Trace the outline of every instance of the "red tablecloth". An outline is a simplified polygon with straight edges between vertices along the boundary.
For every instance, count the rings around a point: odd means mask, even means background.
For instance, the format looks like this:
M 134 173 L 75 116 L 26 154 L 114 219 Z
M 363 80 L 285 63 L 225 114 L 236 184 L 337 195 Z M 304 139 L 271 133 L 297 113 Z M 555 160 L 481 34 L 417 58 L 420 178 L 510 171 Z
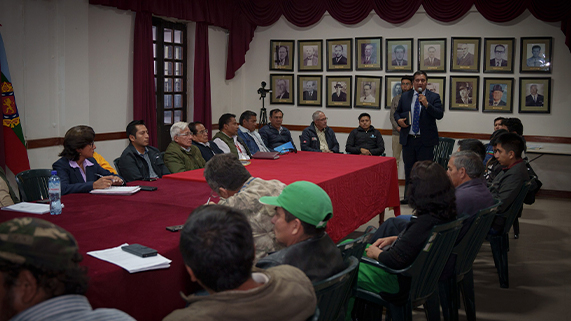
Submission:
M 301 180 L 310 181 L 319 185 L 327 192 L 333 202 L 334 216 L 327 226 L 327 231 L 335 242 L 340 240 L 360 226 L 364 224 L 383 211 L 387 207 L 395 207 L 395 215 L 400 215 L 400 210 L 397 167 L 395 158 L 389 157 L 376 157 L 357 155 L 305 152 L 286 154 L 275 160 L 252 159 L 251 164 L 246 167 L 252 176 L 267 179 L 277 179 L 286 184 Z M 163 176 L 168 180 L 205 182 L 202 169 Z
M 141 185 L 157 186 L 159 190 L 152 192 L 141 191 L 131 196 L 119 196 L 84 194 L 72 194 L 61 197 L 65 207 L 62 214 L 57 216 L 43 215 L 35 216 L 55 223 L 71 232 L 76 238 L 84 259 L 81 264 L 88 267 L 90 285 L 87 295 L 93 307 L 105 307 L 116 308 L 126 312 L 138 320 L 160 320 L 175 309 L 182 308 L 186 305 L 180 296 L 180 292 L 188 293 L 197 287 L 190 279 L 185 269 L 178 247 L 180 233 L 167 232 L 166 226 L 183 224 L 193 209 L 206 202 L 211 190 L 206 183 L 166 180 L 162 179 L 154 182 L 137 182 Z M 172 260 L 170 268 L 131 274 L 116 265 L 91 257 L 85 252 L 119 246 L 123 243 L 139 243 L 155 249 L 162 255 Z M 25 215 L 21 213 L 0 211 L 0 222 Z

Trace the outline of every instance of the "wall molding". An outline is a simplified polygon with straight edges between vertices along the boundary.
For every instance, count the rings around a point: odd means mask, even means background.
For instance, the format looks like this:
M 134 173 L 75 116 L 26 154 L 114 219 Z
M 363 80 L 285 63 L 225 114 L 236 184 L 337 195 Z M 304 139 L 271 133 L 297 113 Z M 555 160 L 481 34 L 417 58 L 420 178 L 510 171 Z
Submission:
M 27 141 L 27 148 L 30 149 L 50 147 L 63 145 L 63 137 L 50 137 L 52 138 L 33 139 Z M 559 143 L 562 144 L 571 144 L 571 137 L 547 136 L 523 135 L 527 142 Z M 470 138 L 482 140 L 489 140 L 490 134 L 455 132 L 450 132 L 440 131 L 439 134 L 442 137 L 446 137 L 458 139 L 466 139 Z M 102 141 L 121 140 L 126 139 L 126 133 L 123 131 L 119 132 L 97 133 L 95 138 L 95 142 Z M 331 126 L 330 128 L 334 130 L 337 133 L 349 133 L 356 127 L 349 127 Z M 284 124 L 283 126 L 287 128 L 291 131 L 302 131 L 308 126 L 304 125 L 292 125 Z M 381 135 L 388 136 L 392 135 L 392 129 L 380 129 Z M 212 124 L 212 130 L 218 130 L 218 124 Z

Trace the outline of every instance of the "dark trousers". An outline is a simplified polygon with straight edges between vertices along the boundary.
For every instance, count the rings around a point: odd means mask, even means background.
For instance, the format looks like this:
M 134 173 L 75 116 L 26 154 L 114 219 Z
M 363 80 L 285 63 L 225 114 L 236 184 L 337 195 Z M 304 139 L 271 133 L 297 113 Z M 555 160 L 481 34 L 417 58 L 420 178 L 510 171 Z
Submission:
M 409 135 L 407 140 L 407 144 L 402 148 L 403 155 L 403 159 L 405 166 L 405 190 L 409 183 L 410 173 L 414 164 L 418 161 L 430 160 L 432 161 L 434 157 L 434 146 L 427 146 L 422 143 L 420 136 L 416 137 Z M 406 199 L 406 192 L 405 197 Z

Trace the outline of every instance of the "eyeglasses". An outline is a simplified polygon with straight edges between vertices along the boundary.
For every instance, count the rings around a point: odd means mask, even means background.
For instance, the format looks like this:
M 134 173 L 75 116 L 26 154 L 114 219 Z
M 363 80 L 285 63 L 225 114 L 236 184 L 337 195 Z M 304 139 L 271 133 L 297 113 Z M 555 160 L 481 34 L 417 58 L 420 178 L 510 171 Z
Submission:
M 188 136 L 192 136 L 192 133 L 190 132 L 188 132 L 183 134 L 179 134 L 176 136 L 181 136 L 185 137 Z
M 319 121 L 324 121 L 328 120 L 328 119 L 326 116 L 325 118 L 317 119 Z
M 207 131 L 209 130 L 205 129 L 201 131 L 198 131 L 197 134 L 203 135 L 201 134 L 206 134 L 209 132 Z
M 506 51 L 495 51 L 495 53 L 503 53 Z

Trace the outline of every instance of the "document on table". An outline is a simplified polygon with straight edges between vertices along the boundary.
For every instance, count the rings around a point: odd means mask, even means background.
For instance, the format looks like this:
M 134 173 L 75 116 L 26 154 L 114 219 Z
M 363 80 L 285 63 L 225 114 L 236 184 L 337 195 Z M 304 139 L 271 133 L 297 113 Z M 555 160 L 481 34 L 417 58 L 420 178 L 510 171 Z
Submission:
M 87 252 L 87 254 L 96 258 L 112 263 L 121 267 L 128 271 L 130 273 L 134 273 L 144 271 L 169 268 L 172 261 L 159 254 L 155 256 L 143 258 L 122 250 L 120 247 L 130 245 L 126 243 L 116 247 L 102 250 Z
M 50 212 L 50 205 L 48 204 L 35 203 L 25 202 L 22 202 L 1 208 L 3 210 L 11 211 L 15 211 L 33 214 L 39 214 L 37 215 L 45 214 Z M 62 208 L 64 207 L 62 203 Z
M 90 192 L 90 193 L 95 194 L 118 195 L 130 195 L 135 193 L 139 191 L 141 187 L 137 186 L 113 186 L 103 189 L 95 189 L 91 191 Z

